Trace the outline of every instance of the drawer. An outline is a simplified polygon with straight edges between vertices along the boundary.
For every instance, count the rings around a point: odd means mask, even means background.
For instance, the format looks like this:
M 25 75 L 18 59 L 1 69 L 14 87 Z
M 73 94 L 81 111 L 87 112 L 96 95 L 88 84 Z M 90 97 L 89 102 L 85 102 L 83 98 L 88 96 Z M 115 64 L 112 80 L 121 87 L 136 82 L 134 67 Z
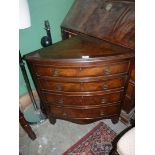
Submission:
M 81 81 L 80 83 L 76 82 L 66 82 L 67 83 L 61 82 L 55 82 L 50 79 L 39 79 L 39 82 L 42 90 L 60 91 L 74 92 L 91 91 L 105 91 L 111 89 L 119 88 L 124 87 L 124 86 L 126 79 L 125 77 L 121 77 L 123 78 L 119 78 L 103 81 L 87 82 L 83 82 Z M 76 81 L 76 79 L 74 80 Z
M 60 107 L 50 107 L 50 109 L 51 115 L 55 117 L 70 118 L 76 119 L 77 118 L 94 118 L 110 116 L 117 115 L 119 114 L 120 104 L 112 104 L 114 105 L 103 107 L 97 107 L 97 108 L 83 109 L 85 108 L 81 109 L 72 108 Z
M 120 63 L 116 63 L 108 64 L 103 66 L 91 67 L 80 67 L 72 68 L 74 67 L 66 68 L 68 67 L 60 68 L 37 65 L 34 65 L 34 70 L 35 68 L 36 75 L 41 76 L 47 76 L 56 77 L 60 76 L 67 77 L 76 77 L 93 76 L 103 76 L 115 74 L 124 73 L 128 72 L 129 64 L 129 62 L 118 62 Z
M 45 93 L 44 91 L 43 95 L 44 93 L 44 97 L 46 100 L 46 104 L 47 102 L 50 106 L 50 104 L 67 105 L 81 106 L 82 105 L 103 105 L 105 104 L 117 102 L 121 100 L 122 96 L 122 92 L 117 92 L 110 94 L 101 95 L 89 96 L 74 96 L 60 95 L 49 93 Z

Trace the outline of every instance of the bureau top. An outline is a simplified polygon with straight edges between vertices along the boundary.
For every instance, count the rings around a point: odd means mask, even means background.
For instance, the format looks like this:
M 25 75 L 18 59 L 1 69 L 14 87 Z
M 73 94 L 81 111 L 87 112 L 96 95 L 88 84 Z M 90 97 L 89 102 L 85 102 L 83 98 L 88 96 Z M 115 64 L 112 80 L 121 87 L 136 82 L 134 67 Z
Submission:
M 68 60 L 66 61 L 76 60 L 83 61 L 88 60 L 86 61 L 97 60 L 110 60 L 117 59 L 130 58 L 134 56 L 134 50 L 117 45 L 98 39 L 92 37 L 84 36 L 76 36 L 71 38 L 54 44 L 48 47 L 40 49 L 25 55 L 23 59 L 30 60 L 49 61 Z
M 135 43 L 135 4 L 134 0 L 75 0 L 73 4 L 61 25 L 62 29 L 75 33 L 80 33 L 102 39 L 103 40 L 107 40 L 107 41 L 134 49 Z

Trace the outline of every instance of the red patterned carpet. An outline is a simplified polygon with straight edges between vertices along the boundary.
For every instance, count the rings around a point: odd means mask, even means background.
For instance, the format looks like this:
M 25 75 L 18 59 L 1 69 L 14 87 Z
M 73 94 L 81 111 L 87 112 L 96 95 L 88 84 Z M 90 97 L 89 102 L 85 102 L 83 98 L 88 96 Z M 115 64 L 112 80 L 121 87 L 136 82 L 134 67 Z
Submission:
M 105 124 L 102 122 L 101 121 L 98 125 L 89 132 L 82 138 L 64 153 L 62 154 L 65 155 L 108 155 L 110 150 L 111 150 L 111 141 L 115 138 L 116 134 L 116 133 Z

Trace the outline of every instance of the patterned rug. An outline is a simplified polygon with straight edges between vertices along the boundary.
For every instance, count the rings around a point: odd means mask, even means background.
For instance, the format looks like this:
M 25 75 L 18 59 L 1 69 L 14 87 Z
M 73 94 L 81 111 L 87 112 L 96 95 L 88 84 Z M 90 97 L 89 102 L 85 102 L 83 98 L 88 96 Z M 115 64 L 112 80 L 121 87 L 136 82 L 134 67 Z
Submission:
M 105 124 L 102 122 L 101 121 L 98 125 L 89 132 L 82 138 L 64 153 L 62 154 L 65 155 L 109 155 L 109 151 L 110 151 L 112 147 L 111 143 L 114 138 L 115 138 L 116 134 L 114 131 Z

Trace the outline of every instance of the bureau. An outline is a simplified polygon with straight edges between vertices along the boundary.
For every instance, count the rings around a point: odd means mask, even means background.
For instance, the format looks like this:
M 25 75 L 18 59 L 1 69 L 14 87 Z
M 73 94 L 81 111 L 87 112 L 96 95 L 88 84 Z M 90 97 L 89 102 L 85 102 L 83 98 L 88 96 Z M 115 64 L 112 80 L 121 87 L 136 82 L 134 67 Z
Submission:
M 31 53 L 25 55 L 24 58 L 26 61 L 35 85 L 43 106 L 48 117 L 50 122 L 53 124 L 56 122 L 56 119 L 62 119 L 77 123 L 84 124 L 89 123 L 105 118 L 110 118 L 113 123 L 117 123 L 119 118 L 120 113 L 124 99 L 134 59 L 134 51 L 128 48 L 117 45 L 95 38 L 83 35 L 79 36 L 76 36 L 57 43 L 49 47 L 40 49 Z

